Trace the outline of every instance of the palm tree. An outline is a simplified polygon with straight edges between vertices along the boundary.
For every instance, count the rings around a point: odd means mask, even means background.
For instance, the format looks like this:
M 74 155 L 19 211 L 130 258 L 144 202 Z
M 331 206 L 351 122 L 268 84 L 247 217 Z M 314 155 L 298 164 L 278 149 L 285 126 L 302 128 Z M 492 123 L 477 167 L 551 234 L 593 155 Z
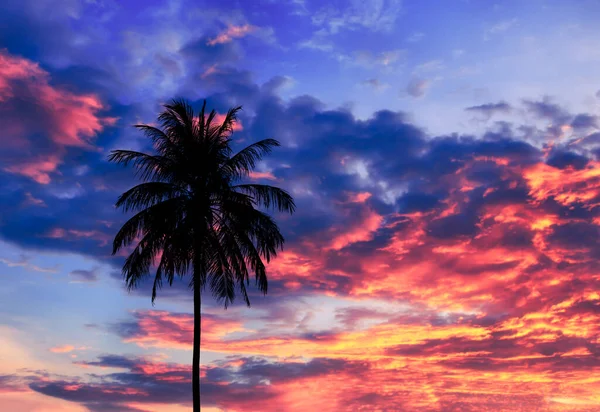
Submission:
M 152 303 L 165 279 L 171 286 L 175 277 L 190 274 L 190 286 L 193 290 L 194 314 L 193 360 L 192 369 L 193 411 L 200 411 L 201 292 L 208 284 L 214 297 L 227 308 L 239 293 L 247 305 L 250 305 L 247 288 L 251 271 L 255 275 L 257 287 L 267 294 L 267 279 L 264 259 L 268 263 L 283 247 L 284 239 L 275 221 L 259 207 L 293 213 L 295 209 L 294 200 L 285 190 L 267 185 L 241 183 L 263 156 L 280 144 L 274 139 L 261 140 L 234 154 L 231 147 L 231 134 L 241 106 L 229 110 L 222 124 L 217 123 L 215 110 L 205 117 L 206 100 L 197 116 L 189 104 L 181 100 L 173 100 L 158 117 L 160 128 L 144 124 L 134 125 L 151 139 L 156 153 L 150 154 L 127 150 L 112 150 L 108 160 L 124 165 L 133 164 L 136 174 L 143 182 L 122 194 L 116 202 L 116 207 L 138 212 L 126 222 L 116 235 L 113 244 L 113 254 L 131 245 L 135 246 L 125 261 L 122 271 L 129 291 L 137 286 L 155 268 Z

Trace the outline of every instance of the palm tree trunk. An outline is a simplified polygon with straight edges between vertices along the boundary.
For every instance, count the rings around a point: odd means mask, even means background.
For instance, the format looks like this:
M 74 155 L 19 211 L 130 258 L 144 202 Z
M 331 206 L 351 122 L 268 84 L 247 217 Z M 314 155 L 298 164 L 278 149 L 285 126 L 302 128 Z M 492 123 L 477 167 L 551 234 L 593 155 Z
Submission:
M 200 357 L 201 335 L 201 301 L 200 268 L 195 267 L 193 276 L 195 277 L 194 282 L 194 330 L 193 353 L 192 376 L 193 404 L 193 412 L 200 412 Z

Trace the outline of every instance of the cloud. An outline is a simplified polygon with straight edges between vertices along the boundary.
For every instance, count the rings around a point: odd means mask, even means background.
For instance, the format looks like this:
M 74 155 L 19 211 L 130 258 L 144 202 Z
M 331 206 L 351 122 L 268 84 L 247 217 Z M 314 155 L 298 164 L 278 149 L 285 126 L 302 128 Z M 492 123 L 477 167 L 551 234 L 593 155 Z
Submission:
M 312 23 L 317 26 L 322 27 L 326 27 L 329 32 L 333 34 L 337 33 L 342 30 L 351 30 L 364 29 L 376 32 L 386 32 L 391 31 L 402 9 L 402 2 L 399 0 L 385 0 L 369 3 L 364 3 L 357 0 L 351 0 L 346 8 L 337 8 L 330 6 L 323 7 L 312 15 Z
M 23 203 L 24 206 L 31 206 L 44 207 L 48 207 L 42 199 L 35 198 L 30 192 L 25 192 L 24 197 L 25 195 L 25 199 Z
M 77 348 L 75 346 L 71 345 L 61 345 L 63 346 L 58 346 L 50 348 L 50 352 L 57 353 L 68 353 L 72 352 L 76 350 L 83 350 L 87 349 L 85 347 L 81 347 Z
M 190 401 L 189 387 L 190 383 L 189 366 L 114 355 L 103 355 L 97 361 L 77 362 L 82 367 L 120 369 L 120 371 L 100 376 L 94 374 L 90 381 L 69 380 L 51 376 L 44 379 L 32 379 L 29 385 L 32 390 L 46 395 L 79 403 L 94 411 L 119 410 L 146 410 L 145 406 L 176 404 L 189 407 Z M 325 381 L 327 376 L 338 375 L 351 376 L 368 371 L 368 365 L 358 362 L 319 358 L 308 361 L 279 361 L 256 357 L 238 358 L 223 361 L 202 370 L 203 378 L 201 389 L 203 407 L 215 406 L 235 411 L 244 409 L 247 402 L 257 403 L 272 400 L 265 405 L 275 404 L 292 408 L 295 402 L 286 395 L 286 385 L 304 385 L 312 380 Z M 133 404 L 139 405 L 140 409 L 128 408 Z
M 62 162 L 66 147 L 75 147 L 90 150 L 92 139 L 106 127 L 114 124 L 117 119 L 99 115 L 105 107 L 95 95 L 87 94 L 78 94 L 50 85 L 50 75 L 37 64 L 24 58 L 11 55 L 4 49 L 0 54 L 0 101 L 3 105 L 3 110 L 0 116 L 0 125 L 6 137 L 2 141 L 3 155 L 0 159 L 4 170 L 10 173 L 23 175 L 41 184 L 48 184 Z M 31 121 L 30 116 L 35 116 L 36 122 Z
M 575 116 L 570 125 L 573 128 L 578 130 L 593 129 L 598 129 L 598 118 L 595 116 L 587 114 L 580 114 Z
M 561 107 L 557 104 L 552 102 L 550 98 L 546 96 L 540 101 L 524 100 L 523 102 L 527 110 L 535 116 L 539 118 L 554 121 L 560 124 L 564 123 L 566 119 L 570 117 L 566 110 Z
M 266 180 L 277 181 L 278 179 L 270 172 L 250 172 L 249 177 L 252 180 Z
M 564 399 L 576 399 L 595 409 L 596 386 L 589 383 L 589 375 L 597 370 L 598 257 L 599 185 L 594 114 L 572 114 L 551 99 L 525 101 L 526 115 L 543 124 L 567 125 L 579 133 L 548 145 L 546 126 L 504 122 L 493 123 L 480 135 L 430 135 L 410 122 L 405 114 L 384 109 L 360 120 L 348 110 L 329 107 L 310 95 L 284 100 L 276 94 L 289 82 L 279 76 L 257 85 L 249 72 L 228 67 L 244 54 L 233 41 L 207 45 L 213 37 L 195 36 L 161 40 L 182 52 L 183 61 L 145 49 L 131 51 L 131 60 L 156 61 L 162 75 L 147 74 L 147 85 L 166 77 L 185 76 L 183 91 L 203 74 L 209 102 L 221 113 L 239 102 L 247 105 L 235 137 L 248 142 L 263 136 L 276 136 L 283 144 L 252 177 L 263 179 L 275 178 L 295 195 L 300 209 L 293 218 L 277 216 L 287 240 L 285 251 L 269 265 L 270 293 L 250 312 L 236 311 L 215 315 L 213 303 L 206 299 L 203 338 L 204 348 L 216 356 L 203 367 L 203 393 L 206 405 L 238 410 L 267 403 L 290 410 L 358 410 L 370 401 L 390 410 L 519 409 L 559 410 L 565 404 L 547 400 L 546 394 L 559 383 Z M 125 218 L 109 206 L 132 181 L 127 173 L 106 164 L 105 157 L 85 144 L 111 147 L 124 141 L 147 149 L 147 142 L 132 137 L 119 141 L 104 124 L 102 130 L 80 128 L 74 139 L 57 141 L 50 136 L 40 137 L 52 149 L 39 158 L 56 160 L 36 169 L 38 150 L 20 164 L 32 179 L 48 182 L 43 188 L 31 179 L 19 179 L 19 190 L 14 189 L 15 175 L 3 181 L 0 195 L 2 237 L 30 249 L 72 251 L 120 266 L 123 257 L 109 258 L 111 236 Z M 107 355 L 75 364 L 93 372 L 81 379 L 55 376 L 29 380 L 32 390 L 79 403 L 92 410 L 159 410 L 170 402 L 189 406 L 189 366 L 141 358 Z M 190 313 L 139 310 L 108 329 L 134 348 L 190 351 L 192 320 Z M 64 86 L 67 76 L 103 78 L 97 73 L 71 69 L 40 84 L 76 96 L 89 95 Z M 180 282 L 161 296 L 189 304 L 188 283 Z M 506 102 L 477 105 L 466 110 L 482 114 L 503 112 Z M 381 66 L 395 64 L 394 55 L 369 54 Z M 14 127 L 25 145 L 36 140 L 35 134 Z M 140 107 L 118 107 L 119 115 L 135 117 Z M 94 279 L 93 270 L 71 272 L 74 278 Z M 417 82 L 413 96 L 421 96 L 428 87 Z M 12 75 L 10 87 L 30 80 Z M 264 309 L 274 301 L 284 302 L 265 315 Z M 132 36 L 131 45 L 155 41 Z M 150 297 L 147 280 L 137 293 Z M 89 104 L 88 110 L 100 119 L 105 106 L 94 112 Z M 317 307 L 308 312 L 298 301 Z M 320 397 L 304 396 L 318 390 Z M 336 326 L 323 330 L 329 320 Z
M 508 103 L 504 102 L 499 102 L 495 103 L 491 103 L 483 104 L 475 106 L 467 107 L 465 110 L 470 112 L 482 114 L 484 116 L 488 119 L 497 114 L 506 114 L 512 112 L 512 107 Z
M 393 50 L 389 50 L 376 53 L 366 50 L 355 52 L 353 56 L 342 55 L 338 54 L 338 60 L 345 61 L 349 61 L 356 64 L 368 67 L 376 66 L 389 67 L 400 60 L 406 52 L 400 49 L 395 49 Z
M 251 178 L 271 180 L 294 193 L 299 207 L 295 217 L 276 216 L 287 241 L 285 250 L 269 265 L 270 295 L 254 299 L 250 312 L 236 306 L 219 313 L 208 297 L 203 302 L 203 406 L 232 410 L 360 410 L 371 404 L 383 410 L 596 410 L 598 387 L 589 377 L 598 373 L 598 239 L 600 192 L 597 121 L 594 113 L 571 112 L 551 98 L 530 99 L 512 111 L 526 116 L 488 124 L 480 134 L 430 135 L 402 113 L 385 109 L 359 119 L 346 109 L 329 106 L 312 96 L 299 95 L 287 101 L 277 94 L 291 82 L 281 75 L 257 84 L 251 72 L 232 67 L 260 50 L 245 48 L 231 36 L 210 46 L 218 27 L 198 16 L 221 11 L 195 10 L 175 1 L 153 17 L 148 13 L 152 28 L 135 27 L 122 38 L 113 39 L 100 17 L 88 26 L 82 18 L 90 11 L 81 2 L 56 9 L 44 4 L 10 2 L 11 12 L 0 16 L 3 38 L 9 39 L 10 62 L 18 62 L 3 89 L 11 106 L 27 87 L 52 88 L 75 114 L 86 110 L 98 119 L 120 117 L 125 124 L 155 119 L 155 103 L 177 94 L 196 100 L 204 96 L 220 114 L 233 105 L 244 104 L 241 127 L 234 135 L 235 146 L 273 135 L 283 143 Z M 59 250 L 89 256 L 119 267 L 124 257 L 109 258 L 111 237 L 126 217 L 111 207 L 119 193 L 133 184 L 130 173 L 107 164 L 103 149 L 128 146 L 146 150 L 149 142 L 130 132 L 115 131 L 99 120 L 100 131 L 88 117 L 68 129 L 49 108 L 32 105 L 45 126 L 38 130 L 16 110 L 1 130 L 20 138 L 3 141 L 2 149 L 21 156 L 13 163 L 2 158 L 3 178 L 0 183 L 1 237 L 30 250 Z M 45 394 L 94 411 L 188 409 L 190 405 L 189 365 L 158 359 L 106 354 L 76 362 L 80 377 L 58 376 L 50 372 L 29 370 L 0 376 L 0 390 L 21 391 L 28 396 Z M 396 14 L 389 1 L 324 10 L 312 40 L 338 60 L 380 70 L 397 66 L 402 55 L 380 50 L 348 55 L 334 49 L 335 36 L 381 35 Z M 132 351 L 164 351 L 178 360 L 189 358 L 192 323 L 190 312 L 137 311 L 107 328 L 100 319 L 89 325 L 95 332 L 112 332 Z M 161 298 L 191 307 L 187 278 L 162 292 Z M 466 109 L 485 117 L 504 113 L 510 103 L 494 101 Z M 32 260 L 9 256 L 2 263 L 35 270 Z M 69 277 L 91 280 L 98 274 L 93 270 L 75 270 Z M 414 97 L 423 95 L 429 85 L 416 78 Z M 67 355 L 48 355 L 68 359 L 77 345 L 56 346 Z M 135 293 L 149 299 L 150 277 Z M 72 36 L 72 24 L 89 27 L 83 36 Z M 242 28 L 242 12 L 232 12 L 231 22 Z M 296 2 L 294 7 L 311 15 L 310 4 Z M 97 44 L 111 44 L 111 61 Z M 493 36 L 513 26 L 489 27 Z M 430 63 L 419 70 L 438 70 L 439 64 Z M 64 127 L 60 138 L 46 132 Z M 368 81 L 369 88 L 383 83 Z
M 414 78 L 410 80 L 405 90 L 411 96 L 417 98 L 424 96 L 431 85 L 431 80 L 418 78 Z
M 71 271 L 69 274 L 75 281 L 82 282 L 94 282 L 98 280 L 97 270 L 99 269 L 95 268 L 90 270 L 79 269 Z
M 515 25 L 519 21 L 515 18 L 508 20 L 504 20 L 489 26 L 485 28 L 484 35 L 484 40 L 490 40 L 491 36 L 506 32 Z
M 229 26 L 215 37 L 207 42 L 208 46 L 213 46 L 217 44 L 230 43 L 233 39 L 242 38 L 256 30 L 256 27 L 248 24 L 240 26 L 231 25 Z
M 8 393 L 23 392 L 27 391 L 27 388 L 23 378 L 17 375 L 0 375 L 0 395 L 4 393 Z
M 421 32 L 416 32 L 412 34 L 406 39 L 407 42 L 414 43 L 421 41 L 425 36 L 425 34 Z
M 0 258 L 0 262 L 9 267 L 20 267 L 38 272 L 45 273 L 58 273 L 58 267 L 47 268 L 41 267 L 37 265 L 31 263 L 31 258 L 27 256 L 21 255 L 20 260 L 13 260 L 6 258 Z
M 389 84 L 381 82 L 379 79 L 375 78 L 371 78 L 364 81 L 360 84 L 371 88 L 374 90 L 379 92 L 384 90 L 388 88 Z
M 424 63 L 418 65 L 414 67 L 413 73 L 417 74 L 422 73 L 429 73 L 438 71 L 442 70 L 446 67 L 445 66 L 442 60 L 436 60 L 431 60 Z
M 157 347 L 187 349 L 191 349 L 193 326 L 193 317 L 189 314 L 160 311 L 138 311 L 133 314 L 134 318 L 133 322 L 126 321 L 115 324 L 110 328 L 127 342 L 136 344 L 143 347 Z M 244 331 L 239 321 L 232 320 L 219 316 L 208 314 L 203 314 L 202 319 L 203 325 L 202 338 L 205 343 L 220 339 L 231 333 Z
M 217 113 L 214 118 L 214 122 L 219 125 L 221 125 L 225 119 L 226 115 L 224 114 Z M 233 131 L 239 131 L 243 130 L 243 126 L 242 122 L 238 119 L 234 124 L 233 127 Z

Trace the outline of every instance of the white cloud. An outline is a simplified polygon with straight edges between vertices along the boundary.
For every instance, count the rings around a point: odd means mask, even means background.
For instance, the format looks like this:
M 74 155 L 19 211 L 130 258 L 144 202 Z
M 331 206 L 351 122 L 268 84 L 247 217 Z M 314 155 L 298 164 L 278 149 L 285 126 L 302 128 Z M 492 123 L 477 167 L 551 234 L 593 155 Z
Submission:
M 379 79 L 375 78 L 371 78 L 361 82 L 361 85 L 369 87 L 378 92 L 380 92 L 386 90 L 389 86 L 389 84 L 380 81 Z
M 9 267 L 21 267 L 25 269 L 45 273 L 58 273 L 58 267 L 44 268 L 31 263 L 30 258 L 24 255 L 21 255 L 19 260 L 13 260 L 6 258 L 0 258 L 0 262 Z
M 513 17 L 513 19 L 501 21 L 491 26 L 486 28 L 484 34 L 484 40 L 487 40 L 491 37 L 489 36 L 505 32 L 517 23 L 517 19 Z
M 431 60 L 416 66 L 414 69 L 413 73 L 428 73 L 432 72 L 439 71 L 445 68 L 444 64 L 442 60 Z
M 413 43 L 418 42 L 424 38 L 425 36 L 425 34 L 421 32 L 416 32 L 412 34 L 405 40 L 408 42 Z
M 358 0 L 351 0 L 349 5 L 344 11 L 331 7 L 324 7 L 312 16 L 312 21 L 314 25 L 327 27 L 329 32 L 333 34 L 342 29 L 353 30 L 361 28 L 367 29 L 373 31 L 391 31 L 394 27 L 401 10 L 401 0 L 372 0 L 368 1 Z

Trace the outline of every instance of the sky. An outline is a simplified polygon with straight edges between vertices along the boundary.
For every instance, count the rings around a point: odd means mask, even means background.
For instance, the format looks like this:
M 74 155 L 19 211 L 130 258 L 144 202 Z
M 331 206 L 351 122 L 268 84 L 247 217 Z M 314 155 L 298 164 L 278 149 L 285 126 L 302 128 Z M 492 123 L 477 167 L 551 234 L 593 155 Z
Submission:
M 0 404 L 5 411 L 188 411 L 191 405 L 192 296 L 184 280 L 161 290 L 153 307 L 150 280 L 128 293 L 120 274 L 125 255 L 111 256 L 112 238 L 129 215 L 113 208 L 118 195 L 136 183 L 132 171 L 107 162 L 111 149 L 151 150 L 150 143 L 132 124 L 155 122 L 163 104 L 184 97 L 198 110 L 204 100 L 221 115 L 233 106 L 244 106 L 233 137 L 236 149 L 264 138 L 277 138 L 283 145 L 258 165 L 249 180 L 281 186 L 295 197 L 298 209 L 294 216 L 274 214 L 286 239 L 285 250 L 268 266 L 269 294 L 252 293 L 250 309 L 240 301 L 225 310 L 207 295 L 203 299 L 202 340 L 202 404 L 205 411 L 600 411 L 600 126 L 599 29 L 600 5 L 597 1 L 351 0 L 163 1 L 153 0 L 4 0 L 0 6 L 0 353 Z

